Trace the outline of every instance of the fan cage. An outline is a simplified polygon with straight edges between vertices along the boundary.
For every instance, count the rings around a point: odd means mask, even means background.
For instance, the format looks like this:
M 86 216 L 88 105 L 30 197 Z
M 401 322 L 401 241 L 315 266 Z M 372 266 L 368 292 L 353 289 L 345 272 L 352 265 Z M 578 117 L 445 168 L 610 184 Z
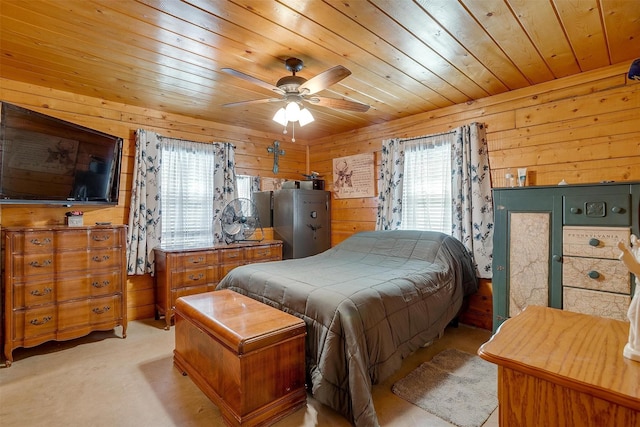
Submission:
M 225 242 L 229 244 L 236 242 L 248 242 L 246 241 L 259 242 L 264 240 L 264 231 L 259 218 L 258 211 L 254 203 L 250 199 L 244 198 L 236 198 L 228 203 L 224 208 L 220 217 L 222 231 Z M 259 227 L 260 231 L 260 238 L 251 238 Z

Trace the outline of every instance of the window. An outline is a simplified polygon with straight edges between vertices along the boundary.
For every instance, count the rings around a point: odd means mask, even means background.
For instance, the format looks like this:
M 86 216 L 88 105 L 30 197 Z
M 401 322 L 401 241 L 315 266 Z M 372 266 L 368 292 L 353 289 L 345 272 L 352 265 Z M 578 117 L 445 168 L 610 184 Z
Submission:
M 254 190 L 253 185 L 254 177 L 249 175 L 236 175 L 236 184 L 237 194 L 239 198 L 243 198 L 252 199 L 252 194 Z
M 162 213 L 161 228 L 162 241 L 164 245 L 178 245 L 187 246 L 210 245 L 214 235 L 213 223 L 214 219 L 214 211 L 213 207 L 214 191 L 215 151 L 213 144 L 198 143 L 187 141 L 177 141 L 169 144 L 163 144 L 161 150 L 162 165 L 160 169 L 161 179 L 161 204 L 160 208 Z
M 419 143 L 406 147 L 405 152 L 404 179 L 403 184 L 401 229 L 409 229 L 438 231 L 451 234 L 452 230 L 451 174 L 450 145 L 447 141 L 436 143 Z

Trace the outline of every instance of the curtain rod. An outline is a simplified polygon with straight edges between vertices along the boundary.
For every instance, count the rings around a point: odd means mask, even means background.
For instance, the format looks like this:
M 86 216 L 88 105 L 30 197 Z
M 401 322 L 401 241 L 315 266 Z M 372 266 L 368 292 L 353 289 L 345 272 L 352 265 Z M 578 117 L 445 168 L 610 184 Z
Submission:
M 448 131 L 439 133 L 426 135 L 408 138 L 398 138 L 404 141 L 410 141 L 425 138 L 441 136 L 450 134 L 455 133 L 457 129 L 455 129 Z
M 157 134 L 160 138 L 171 139 L 178 141 L 194 143 L 205 144 L 229 144 L 235 149 L 237 148 L 235 144 L 229 142 L 215 141 L 208 142 L 191 140 L 169 136 L 158 134 Z

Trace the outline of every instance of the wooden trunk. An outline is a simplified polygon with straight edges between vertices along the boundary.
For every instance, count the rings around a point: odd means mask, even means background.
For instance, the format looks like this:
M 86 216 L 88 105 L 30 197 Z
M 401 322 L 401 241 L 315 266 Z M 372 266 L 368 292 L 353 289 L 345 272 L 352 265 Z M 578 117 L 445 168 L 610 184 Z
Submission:
M 175 341 L 174 364 L 184 375 L 188 374 L 194 382 L 219 408 L 226 422 L 233 426 L 248 426 L 267 425 L 293 412 L 306 404 L 304 348 L 306 331 L 304 322 L 298 318 L 229 290 L 222 290 L 177 298 L 175 309 Z

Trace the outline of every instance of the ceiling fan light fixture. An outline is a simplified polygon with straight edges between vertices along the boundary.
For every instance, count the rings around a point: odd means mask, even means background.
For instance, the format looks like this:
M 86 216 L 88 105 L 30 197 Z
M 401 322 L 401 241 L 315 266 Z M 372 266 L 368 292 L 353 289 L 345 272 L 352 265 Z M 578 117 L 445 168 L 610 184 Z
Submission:
M 273 118 L 273 120 L 283 126 L 286 126 L 288 122 L 287 117 L 286 111 L 284 107 L 283 107 L 279 109 L 278 109 L 275 114 Z
M 314 121 L 314 118 L 310 111 L 307 108 L 303 108 L 300 112 L 299 119 L 299 123 L 300 127 L 305 126 L 305 125 Z
M 287 120 L 291 122 L 295 122 L 299 120 L 300 114 L 300 107 L 297 102 L 293 101 L 288 103 L 285 109 L 286 109 L 286 116 Z

